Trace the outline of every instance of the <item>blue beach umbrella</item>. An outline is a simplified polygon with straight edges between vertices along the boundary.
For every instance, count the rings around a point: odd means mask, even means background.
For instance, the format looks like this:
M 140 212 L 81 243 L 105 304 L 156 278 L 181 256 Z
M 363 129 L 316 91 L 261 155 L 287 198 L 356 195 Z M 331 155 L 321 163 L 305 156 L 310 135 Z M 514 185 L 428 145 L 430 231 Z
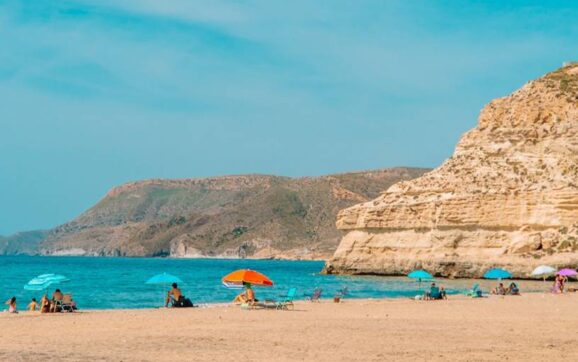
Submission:
M 483 277 L 487 279 L 507 279 L 512 278 L 512 274 L 506 270 L 502 269 L 496 268 L 495 269 L 491 269 L 486 272 Z
M 175 283 L 182 283 L 181 279 L 173 275 L 167 273 L 163 273 L 154 276 L 150 278 L 146 281 L 146 284 L 153 285 L 165 285 Z
M 183 283 L 183 281 L 178 277 L 167 273 L 163 273 L 154 276 L 148 279 L 145 284 L 152 285 L 168 286 L 169 285 L 173 283 Z M 165 302 L 164 295 L 163 297 L 163 303 Z
M 421 281 L 424 280 L 432 279 L 433 277 L 431 274 L 424 270 L 415 270 L 411 272 L 407 275 L 407 276 L 412 279 L 417 279 L 419 284 L 419 288 L 421 288 Z
M 70 281 L 71 280 L 62 275 L 54 274 L 42 274 L 30 280 L 24 287 L 25 290 L 32 291 L 46 291 L 51 285 L 63 283 Z

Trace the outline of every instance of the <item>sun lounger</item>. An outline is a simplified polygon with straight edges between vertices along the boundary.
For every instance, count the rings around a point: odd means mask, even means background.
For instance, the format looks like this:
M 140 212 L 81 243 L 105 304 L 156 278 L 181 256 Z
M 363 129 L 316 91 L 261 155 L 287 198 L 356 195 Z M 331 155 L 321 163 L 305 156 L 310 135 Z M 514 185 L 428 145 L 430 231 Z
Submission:
M 313 293 L 314 294 L 309 295 L 305 295 L 306 299 L 312 302 L 319 302 L 322 294 L 322 288 L 316 288 Z
M 466 292 L 466 296 L 469 296 L 473 298 L 477 298 L 482 297 L 482 291 L 480 288 L 479 284 L 475 284 L 472 288 L 472 289 Z
M 276 303 L 276 309 L 282 309 L 287 310 L 290 308 L 288 307 L 294 308 L 294 304 L 293 301 L 295 297 L 297 292 L 296 288 L 290 288 L 285 296 L 283 296 L 281 300 Z
M 57 302 L 57 306 L 59 306 L 61 311 L 64 312 L 73 312 L 75 308 L 74 302 L 73 302 L 71 294 L 64 294 L 62 300 L 58 301 Z

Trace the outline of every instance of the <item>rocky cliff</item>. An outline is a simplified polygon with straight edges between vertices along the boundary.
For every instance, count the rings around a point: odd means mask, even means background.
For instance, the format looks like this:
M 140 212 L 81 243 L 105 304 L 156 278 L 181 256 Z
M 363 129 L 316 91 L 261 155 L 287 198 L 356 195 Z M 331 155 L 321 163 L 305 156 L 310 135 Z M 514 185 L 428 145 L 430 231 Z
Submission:
M 350 173 L 317 177 L 293 178 L 262 175 L 229 176 L 198 179 L 168 180 L 149 180 L 130 183 L 114 188 L 96 205 L 75 219 L 50 231 L 49 235 L 35 248 L 35 253 L 50 255 L 148 256 L 262 258 L 327 259 L 332 255 L 342 234 L 333 226 L 338 210 L 378 196 L 381 190 L 401 180 L 408 180 L 426 173 L 425 169 L 396 168 L 385 170 Z
M 415 268 L 424 268 L 439 276 L 460 277 L 480 277 L 488 267 L 503 267 L 520 276 L 527 276 L 536 265 L 543 264 L 578 267 L 578 65 L 571 64 L 528 83 L 509 96 L 494 100 L 484 107 L 479 117 L 479 125 L 461 138 L 453 156 L 436 169 L 415 180 L 396 183 L 375 200 L 356 205 L 339 212 L 337 226 L 346 233 L 333 257 L 326 265 L 327 273 L 378 274 L 390 275 L 404 274 Z
M 37 253 L 39 244 L 44 240 L 48 232 L 42 230 L 22 232 L 6 237 L 0 236 L 0 255 L 32 254 Z

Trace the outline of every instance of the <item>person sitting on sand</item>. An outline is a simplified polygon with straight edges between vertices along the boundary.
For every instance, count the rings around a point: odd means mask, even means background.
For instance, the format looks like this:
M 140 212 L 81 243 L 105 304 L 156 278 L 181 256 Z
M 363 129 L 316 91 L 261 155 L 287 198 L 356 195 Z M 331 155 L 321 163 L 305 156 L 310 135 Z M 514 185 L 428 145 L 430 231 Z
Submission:
M 430 290 L 426 292 L 424 296 L 424 300 L 429 300 L 442 299 L 440 288 L 437 287 L 435 283 L 436 282 L 432 282 L 430 286 Z
M 447 296 L 445 288 L 442 284 L 440 287 L 440 299 L 445 299 L 443 300 L 447 299 Z
M 499 285 L 491 291 L 491 294 L 498 295 L 504 295 L 506 294 L 506 290 L 503 284 L 504 283 L 499 283 Z
M 8 311 L 8 313 L 18 313 L 17 308 L 16 301 L 16 297 L 12 297 L 12 298 L 5 302 L 5 304 L 9 306 Z
M 507 294 L 512 295 L 520 295 L 520 292 L 518 286 L 517 287 L 516 283 L 512 282 L 509 286 L 507 292 Z
M 44 294 L 40 302 L 40 312 L 43 313 L 47 313 L 51 312 L 51 303 L 46 294 Z
M 28 305 L 28 310 L 31 311 L 36 311 L 38 304 L 35 298 L 32 298 L 30 303 Z
M 166 304 L 165 302 L 165 307 L 169 307 L 168 306 L 172 299 L 172 304 L 173 304 L 178 301 L 182 295 L 181 291 L 178 287 L 177 283 L 173 283 L 172 285 L 172 289 L 167 293 Z
M 236 296 L 234 300 L 232 301 L 235 303 L 248 303 L 250 304 L 258 301 L 255 297 L 255 294 L 252 288 L 250 283 L 245 283 L 244 281 L 243 286 L 245 287 L 245 291 Z

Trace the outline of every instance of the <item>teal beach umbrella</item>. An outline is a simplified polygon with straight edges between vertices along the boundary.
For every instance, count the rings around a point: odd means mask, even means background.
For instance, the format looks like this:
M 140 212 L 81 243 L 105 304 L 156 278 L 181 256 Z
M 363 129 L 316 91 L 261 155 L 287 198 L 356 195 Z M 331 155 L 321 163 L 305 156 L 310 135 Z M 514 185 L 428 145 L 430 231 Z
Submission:
M 419 283 L 419 288 L 421 288 L 421 281 L 424 280 L 432 279 L 433 277 L 431 274 L 424 270 L 415 270 L 411 272 L 407 275 L 407 276 L 412 279 L 417 279 Z
M 32 291 L 46 291 L 51 285 L 63 283 L 70 281 L 71 280 L 62 275 L 54 274 L 42 274 L 30 280 L 24 287 L 25 290 Z
M 502 269 L 496 268 L 495 269 L 491 269 L 486 272 L 483 277 L 487 279 L 507 279 L 512 278 L 512 274 L 506 270 Z
M 148 279 L 145 284 L 152 285 L 168 286 L 169 285 L 173 283 L 183 283 L 183 281 L 178 277 L 167 273 L 163 273 L 154 276 Z M 163 295 L 163 305 L 165 300 Z

